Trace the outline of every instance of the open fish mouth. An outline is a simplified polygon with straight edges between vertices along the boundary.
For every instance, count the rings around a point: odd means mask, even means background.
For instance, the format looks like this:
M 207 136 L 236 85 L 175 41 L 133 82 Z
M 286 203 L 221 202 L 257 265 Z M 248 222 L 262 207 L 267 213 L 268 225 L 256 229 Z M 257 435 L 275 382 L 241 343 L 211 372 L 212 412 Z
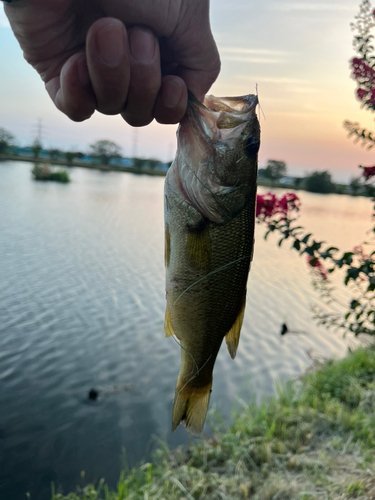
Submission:
M 215 141 L 219 141 L 233 148 L 236 139 L 241 135 L 248 122 L 255 113 L 258 103 L 258 99 L 256 95 L 247 95 L 236 97 L 226 97 L 220 98 L 210 95 L 205 98 L 203 104 L 199 101 L 190 93 L 186 115 L 181 124 L 182 134 L 184 133 L 187 126 L 196 132 L 204 135 L 206 140 Z

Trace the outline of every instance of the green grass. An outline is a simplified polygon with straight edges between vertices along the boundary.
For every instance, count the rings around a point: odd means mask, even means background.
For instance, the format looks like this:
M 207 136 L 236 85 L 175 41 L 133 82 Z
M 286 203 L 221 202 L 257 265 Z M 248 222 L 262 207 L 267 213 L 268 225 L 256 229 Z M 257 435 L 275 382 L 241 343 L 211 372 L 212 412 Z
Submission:
M 278 387 L 276 395 L 259 405 L 242 403 L 243 407 L 230 427 L 225 427 L 219 414 L 211 412 L 208 418 L 214 433 L 212 438 L 205 438 L 184 448 L 169 450 L 164 443 L 155 454 L 152 462 L 122 473 L 116 490 L 111 492 L 102 480 L 98 485 L 89 485 L 65 496 L 53 490 L 52 500 L 120 500 L 127 499 L 140 500 L 219 499 L 290 500 L 370 498 L 375 494 L 375 463 L 373 455 L 375 440 L 375 348 L 357 349 L 343 360 L 326 362 L 300 380 Z
M 65 169 L 55 170 L 51 170 L 50 165 L 43 165 L 35 164 L 31 172 L 35 180 L 46 181 L 53 181 L 62 183 L 66 183 L 70 182 L 70 178 L 68 173 Z

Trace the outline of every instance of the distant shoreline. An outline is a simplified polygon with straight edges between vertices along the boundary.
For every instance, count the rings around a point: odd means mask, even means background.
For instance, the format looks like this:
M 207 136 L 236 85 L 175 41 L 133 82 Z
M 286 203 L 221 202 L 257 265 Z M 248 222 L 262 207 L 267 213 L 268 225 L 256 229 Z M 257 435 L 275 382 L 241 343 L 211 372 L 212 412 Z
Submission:
M 81 162 L 78 160 L 69 163 L 65 160 L 36 159 L 30 156 L 23 156 L 7 154 L 7 155 L 2 154 L 0 157 L 0 161 L 23 161 L 31 163 L 47 163 L 58 166 L 63 166 L 68 168 L 75 167 L 80 167 L 84 168 L 104 171 L 125 172 L 139 175 L 142 174 L 156 176 L 166 176 L 167 171 L 154 170 L 112 165 L 103 165 L 95 163 Z M 302 188 L 296 188 L 295 186 L 282 184 L 269 180 L 258 177 L 258 185 L 264 187 L 290 189 L 299 190 Z
M 54 166 L 63 166 L 69 168 L 74 167 L 78 167 L 103 171 L 125 172 L 129 173 L 150 175 L 157 176 L 165 176 L 167 172 L 154 169 L 142 169 L 118 165 L 105 165 L 94 163 L 83 162 L 76 160 L 68 163 L 66 160 L 58 159 L 48 159 L 40 158 L 36 159 L 30 156 L 23 156 L 7 154 L 2 154 L 0 157 L 0 161 L 22 161 L 32 163 L 47 163 Z
M 32 163 L 47 163 L 51 165 L 67 167 L 68 168 L 75 167 L 79 167 L 94 170 L 107 171 L 132 173 L 138 175 L 165 176 L 167 172 L 155 169 L 146 169 L 123 166 L 124 165 L 105 165 L 94 163 L 82 162 L 78 160 L 75 160 L 69 163 L 65 160 L 59 159 L 36 159 L 31 156 L 23 156 L 8 154 L 0 154 L 0 161 L 22 161 Z M 290 189 L 297 191 L 308 191 L 302 186 L 295 186 L 294 184 L 280 183 L 273 180 L 258 176 L 258 186 L 271 188 Z M 343 189 L 343 191 L 334 193 L 332 194 L 346 194 L 350 195 L 351 193 Z M 342 185 L 343 188 L 347 188 L 347 186 Z M 340 186 L 337 183 L 336 186 Z

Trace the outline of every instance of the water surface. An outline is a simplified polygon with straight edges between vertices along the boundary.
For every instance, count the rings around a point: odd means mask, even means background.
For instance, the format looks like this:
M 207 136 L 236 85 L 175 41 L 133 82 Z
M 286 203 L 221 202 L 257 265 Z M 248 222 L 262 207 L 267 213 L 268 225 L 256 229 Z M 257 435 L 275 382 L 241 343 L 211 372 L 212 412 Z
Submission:
M 180 363 L 180 349 L 172 338 L 164 339 L 163 328 L 165 302 L 163 256 L 163 178 L 75 169 L 71 172 L 72 182 L 68 185 L 32 182 L 29 163 L 0 163 L 0 499 L 23 500 L 27 491 L 36 500 L 49 499 L 51 480 L 66 492 L 81 483 L 80 472 L 84 470 L 88 481 L 104 478 L 114 487 L 124 461 L 133 466 L 148 455 L 153 445 L 152 436 L 164 437 L 172 447 L 191 439 L 181 427 L 171 436 L 170 430 L 173 396 Z M 273 237 L 269 243 L 263 240 L 264 227 L 257 228 L 254 259 L 248 285 L 247 308 L 237 357 L 233 362 L 223 346 L 215 366 L 211 407 L 222 409 L 227 420 L 238 395 L 247 401 L 255 391 L 260 396 L 272 394 L 275 381 L 288 379 L 301 373 L 310 362 L 307 352 L 311 349 L 325 356 L 344 354 L 347 343 L 336 333 L 317 327 L 313 320 L 309 304 L 320 299 L 312 289 L 305 260 L 289 249 L 289 243 L 278 249 Z M 365 237 L 370 224 L 371 204 L 370 199 L 300 193 L 303 205 L 301 220 L 317 237 L 349 250 Z M 87 392 L 92 387 L 107 390 L 126 384 L 133 389 L 107 394 L 94 403 L 87 400 Z M 283 321 L 293 330 L 306 331 L 304 335 L 279 336 Z M 347 300 L 347 291 L 340 287 L 339 296 Z

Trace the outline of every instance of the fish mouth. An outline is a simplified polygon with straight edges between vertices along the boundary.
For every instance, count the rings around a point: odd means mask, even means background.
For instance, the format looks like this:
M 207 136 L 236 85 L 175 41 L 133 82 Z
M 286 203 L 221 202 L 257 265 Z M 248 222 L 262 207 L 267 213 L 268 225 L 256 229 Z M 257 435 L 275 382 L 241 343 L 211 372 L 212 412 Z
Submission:
M 209 143 L 214 142 L 220 142 L 232 148 L 236 139 L 240 136 L 250 119 L 256 115 L 256 107 L 258 104 L 258 97 L 253 94 L 235 97 L 216 97 L 212 95 L 206 96 L 202 104 L 190 91 L 189 96 L 187 109 L 185 117 L 181 123 L 181 135 L 184 135 L 190 129 L 194 134 L 198 133 L 201 137 Z

